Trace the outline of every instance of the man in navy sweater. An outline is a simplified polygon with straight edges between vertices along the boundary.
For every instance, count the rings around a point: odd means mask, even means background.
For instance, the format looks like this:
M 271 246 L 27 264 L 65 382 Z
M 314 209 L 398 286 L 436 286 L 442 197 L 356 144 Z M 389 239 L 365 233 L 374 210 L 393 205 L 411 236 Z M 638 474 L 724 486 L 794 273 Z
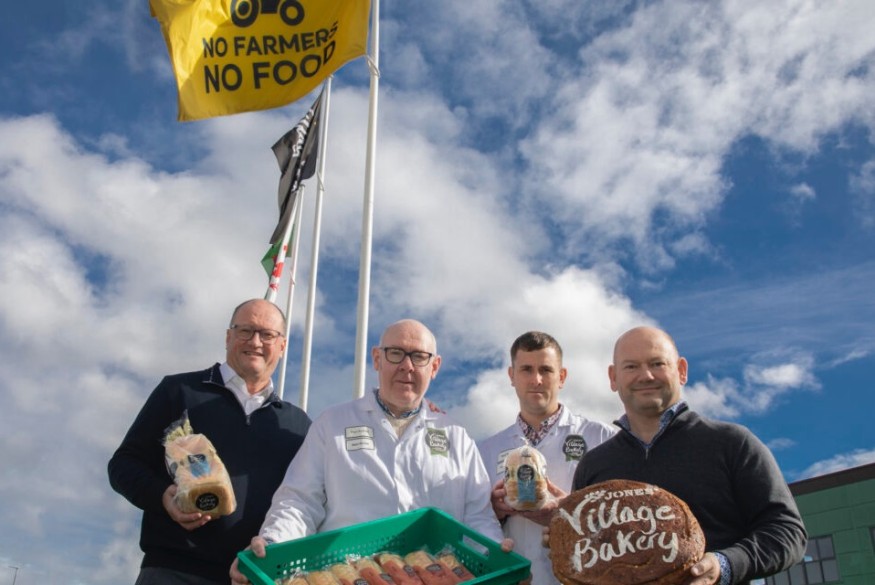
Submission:
M 612 390 L 617 391 L 626 412 L 616 423 L 621 429 L 618 434 L 585 454 L 575 473 L 573 490 L 611 479 L 628 479 L 657 485 L 673 493 L 686 502 L 701 525 L 706 538 L 706 555 L 692 569 L 692 576 L 687 585 L 738 585 L 785 570 L 803 558 L 807 542 L 807 534 L 791 493 L 772 454 L 756 436 L 743 426 L 705 418 L 690 410 L 681 398 L 681 390 L 687 379 L 687 361 L 680 356 L 671 337 L 661 329 L 638 327 L 623 334 L 615 344 L 613 362 L 608 371 Z
M 286 321 L 282 311 L 271 302 L 253 298 L 234 309 L 226 336 L 226 361 L 205 370 L 166 376 L 152 392 L 107 466 L 111 487 L 143 511 L 140 545 L 144 555 L 136 585 L 227 585 L 229 565 L 257 531 L 289 464 L 300 447 L 311 422 L 305 411 L 279 399 L 273 390 L 272 375 L 285 348 Z M 213 519 L 207 514 L 182 512 L 173 500 L 177 488 L 166 468 L 163 444 L 164 431 L 187 412 L 193 432 L 205 435 L 212 443 L 228 471 L 237 501 L 235 513 Z

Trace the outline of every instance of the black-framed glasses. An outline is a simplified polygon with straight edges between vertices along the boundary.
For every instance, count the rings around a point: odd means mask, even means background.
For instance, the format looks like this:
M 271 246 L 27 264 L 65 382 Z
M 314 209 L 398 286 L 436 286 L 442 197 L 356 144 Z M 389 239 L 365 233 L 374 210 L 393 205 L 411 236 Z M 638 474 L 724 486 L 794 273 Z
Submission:
M 269 329 L 258 329 L 246 326 L 232 325 L 230 328 L 238 339 L 245 341 L 249 341 L 258 333 L 262 343 L 267 344 L 272 344 L 278 339 L 285 336 L 280 332 Z
M 386 359 L 389 363 L 396 364 L 402 363 L 406 357 L 410 357 L 411 363 L 417 367 L 422 367 L 427 365 L 435 354 L 423 351 L 406 351 L 403 349 L 395 347 L 382 347 Z

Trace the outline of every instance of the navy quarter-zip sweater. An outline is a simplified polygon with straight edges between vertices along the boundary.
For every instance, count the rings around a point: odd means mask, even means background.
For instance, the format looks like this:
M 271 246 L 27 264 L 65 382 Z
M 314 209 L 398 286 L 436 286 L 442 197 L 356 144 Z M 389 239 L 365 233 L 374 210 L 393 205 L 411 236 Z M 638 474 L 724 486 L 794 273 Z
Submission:
M 207 370 L 166 376 L 154 389 L 108 464 L 109 481 L 113 489 L 143 511 L 140 542 L 144 555 L 142 566 L 168 568 L 227 583 L 229 579 L 228 572 L 237 552 L 244 549 L 258 532 L 275 490 L 283 478 L 289 463 L 300 447 L 311 421 L 304 411 L 272 394 L 259 409 L 247 416 L 234 394 L 224 386 L 219 367 L 215 365 Z M 229 473 L 237 502 L 237 510 L 231 515 L 211 520 L 205 525 L 192 531 L 186 531 L 169 517 L 162 503 L 162 494 L 173 481 L 165 465 L 163 439 L 166 428 L 182 417 L 187 410 L 193 432 L 205 435 L 211 441 Z

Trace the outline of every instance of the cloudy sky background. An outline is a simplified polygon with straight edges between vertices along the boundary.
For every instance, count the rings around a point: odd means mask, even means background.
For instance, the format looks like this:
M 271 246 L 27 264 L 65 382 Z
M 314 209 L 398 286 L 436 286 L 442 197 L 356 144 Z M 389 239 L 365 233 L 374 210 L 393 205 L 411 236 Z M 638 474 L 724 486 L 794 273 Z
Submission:
M 875 146 L 875 8 L 870 1 L 503 1 L 474 0 L 421 3 L 382 0 L 380 95 L 368 346 L 387 323 L 408 315 L 426 322 L 437 334 L 444 365 L 429 394 L 481 438 L 511 423 L 517 409 L 505 372 L 511 340 L 528 329 L 548 330 L 562 342 L 570 372 L 563 401 L 589 418 L 612 421 L 622 410 L 605 377 L 613 342 L 627 328 L 647 322 L 668 328 L 692 366 L 686 397 L 700 412 L 747 425 L 771 446 L 789 482 L 875 461 L 871 422 L 875 360 Z M 0 584 L 132 584 L 139 561 L 139 512 L 108 487 L 105 464 L 148 394 L 164 374 L 203 368 L 223 358 L 226 321 L 239 299 L 264 296 L 267 280 L 259 262 L 275 224 L 278 171 L 270 146 L 303 115 L 315 95 L 280 109 L 187 123 L 176 122 L 176 93 L 165 45 L 145 0 L 66 2 L 49 0 L 7 5 L 0 23 L 0 338 Z M 309 399 L 311 415 L 352 396 L 368 97 L 367 64 L 358 58 L 333 79 Z M 285 398 L 297 402 L 315 187 L 308 185 Z

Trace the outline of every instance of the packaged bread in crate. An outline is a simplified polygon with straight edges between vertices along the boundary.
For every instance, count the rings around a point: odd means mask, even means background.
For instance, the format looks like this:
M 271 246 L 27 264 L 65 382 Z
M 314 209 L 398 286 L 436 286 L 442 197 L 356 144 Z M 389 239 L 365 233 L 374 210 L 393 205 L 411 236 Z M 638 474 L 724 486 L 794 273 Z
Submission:
M 256 557 L 251 549 L 238 552 L 239 570 L 255 585 L 272 585 L 293 575 L 323 570 L 337 563 L 351 562 L 369 585 L 395 584 L 422 581 L 404 557 L 418 551 L 427 551 L 435 558 L 447 551 L 453 552 L 455 562 L 464 566 L 464 572 L 471 575 L 464 585 L 515 585 L 530 577 L 530 561 L 512 551 L 502 551 L 499 543 L 471 529 L 437 508 L 426 507 L 396 515 L 267 546 L 265 557 Z M 448 563 L 447 574 L 455 574 L 457 582 L 466 580 Z M 403 581 L 396 580 L 389 568 L 394 562 L 400 570 L 395 572 Z M 426 564 L 433 565 L 434 559 Z

